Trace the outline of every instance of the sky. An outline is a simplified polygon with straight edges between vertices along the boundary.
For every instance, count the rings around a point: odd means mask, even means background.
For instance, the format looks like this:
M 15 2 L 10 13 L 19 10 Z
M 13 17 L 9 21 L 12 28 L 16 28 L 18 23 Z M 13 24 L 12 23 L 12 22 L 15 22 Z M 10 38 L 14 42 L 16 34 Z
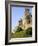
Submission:
M 11 7 L 11 23 L 12 29 L 15 28 L 15 27 L 18 23 L 18 20 L 20 20 L 20 18 L 24 15 L 25 7 Z M 30 9 L 30 13 L 32 14 L 32 8 L 28 8 Z

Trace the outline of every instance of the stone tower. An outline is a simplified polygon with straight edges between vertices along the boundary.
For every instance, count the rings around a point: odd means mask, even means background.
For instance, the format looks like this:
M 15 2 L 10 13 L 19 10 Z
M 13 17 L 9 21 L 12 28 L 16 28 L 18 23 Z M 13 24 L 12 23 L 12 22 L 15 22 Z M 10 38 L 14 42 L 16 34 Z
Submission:
M 25 9 L 25 11 L 24 15 L 25 13 L 23 23 L 24 29 L 26 29 L 32 26 L 32 16 L 29 9 Z
M 24 15 L 23 16 L 19 22 L 19 26 L 23 29 L 28 29 L 26 28 L 32 27 L 32 16 L 29 9 L 25 9 Z
M 25 15 L 23 16 L 27 16 L 25 18 L 27 24 L 30 24 L 32 20 L 32 16 L 30 12 L 29 13 L 30 10 L 29 9 L 25 9 Z

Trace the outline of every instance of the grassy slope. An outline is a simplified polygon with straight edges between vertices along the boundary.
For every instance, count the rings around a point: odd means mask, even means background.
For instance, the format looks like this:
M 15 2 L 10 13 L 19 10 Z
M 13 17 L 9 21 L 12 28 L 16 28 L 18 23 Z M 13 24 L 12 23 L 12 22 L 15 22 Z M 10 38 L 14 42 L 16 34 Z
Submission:
M 14 33 L 11 33 L 11 38 L 19 38 L 30 37 L 32 36 L 32 27 L 31 27 L 26 30 L 19 31 L 21 30 L 19 30 Z

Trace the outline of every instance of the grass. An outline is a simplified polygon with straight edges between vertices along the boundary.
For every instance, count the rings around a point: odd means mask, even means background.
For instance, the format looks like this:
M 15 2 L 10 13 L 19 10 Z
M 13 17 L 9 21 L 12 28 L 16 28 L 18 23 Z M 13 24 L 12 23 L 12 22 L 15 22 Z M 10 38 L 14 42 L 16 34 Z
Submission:
M 11 38 L 21 38 L 28 37 L 32 37 L 32 27 L 31 27 L 26 30 L 24 30 L 20 28 L 19 27 L 15 33 L 11 33 Z

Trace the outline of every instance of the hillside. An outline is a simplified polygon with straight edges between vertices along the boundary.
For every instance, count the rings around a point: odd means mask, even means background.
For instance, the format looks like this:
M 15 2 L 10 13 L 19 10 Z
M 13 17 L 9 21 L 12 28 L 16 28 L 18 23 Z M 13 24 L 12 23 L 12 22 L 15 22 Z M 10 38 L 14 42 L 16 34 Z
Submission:
M 19 38 L 30 37 L 32 36 L 32 27 L 28 28 L 27 30 L 19 29 L 19 27 L 15 33 L 11 33 L 11 38 Z

